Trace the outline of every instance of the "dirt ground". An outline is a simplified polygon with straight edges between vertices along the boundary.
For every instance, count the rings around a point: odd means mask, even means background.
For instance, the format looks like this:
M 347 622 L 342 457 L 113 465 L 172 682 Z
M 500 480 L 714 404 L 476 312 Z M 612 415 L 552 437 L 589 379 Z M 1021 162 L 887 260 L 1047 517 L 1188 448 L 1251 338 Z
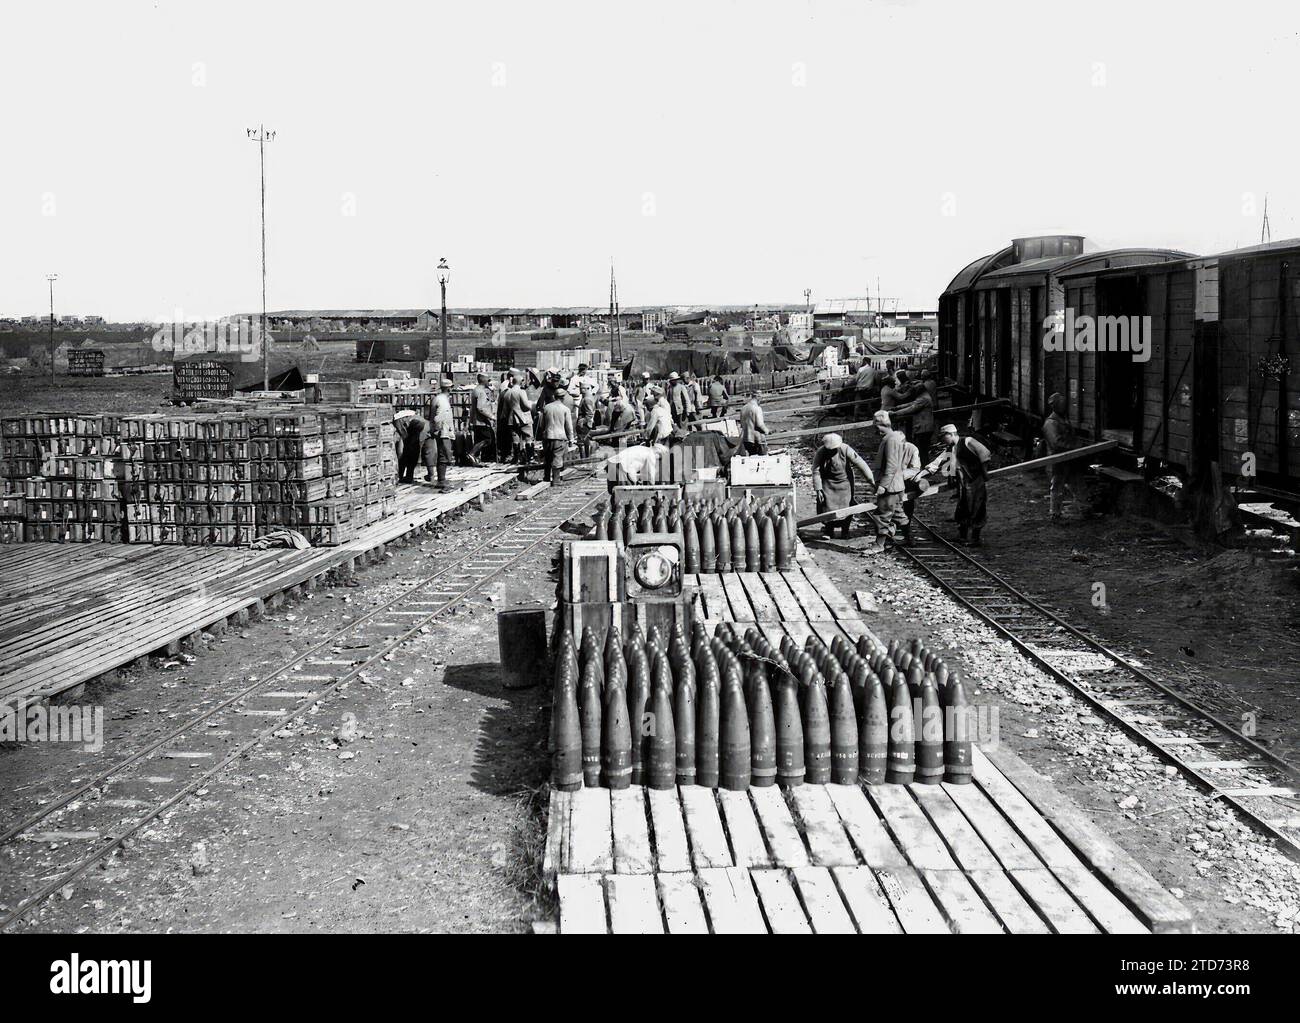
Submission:
M 86 875 L 24 927 L 45 931 L 510 931 L 524 929 L 535 912 L 527 843 L 536 836 L 530 794 L 547 773 L 544 714 L 549 687 L 507 691 L 500 685 L 495 616 L 498 607 L 550 598 L 549 558 L 541 555 L 406 646 L 393 661 L 330 697 L 304 725 L 272 741 L 131 840 L 126 849 Z M 527 506 L 504 498 L 446 528 L 445 535 L 391 550 L 388 560 L 359 574 L 360 586 L 326 589 L 209 644 L 194 663 L 169 672 L 154 667 L 111 688 L 89 688 L 81 702 L 105 703 L 108 733 L 101 759 L 120 755 L 183 714 L 400 590 L 400 583 L 526 515 Z M 11 820 L 60 792 L 101 761 L 73 746 L 38 744 L 0 752 L 7 787 L 6 818 Z

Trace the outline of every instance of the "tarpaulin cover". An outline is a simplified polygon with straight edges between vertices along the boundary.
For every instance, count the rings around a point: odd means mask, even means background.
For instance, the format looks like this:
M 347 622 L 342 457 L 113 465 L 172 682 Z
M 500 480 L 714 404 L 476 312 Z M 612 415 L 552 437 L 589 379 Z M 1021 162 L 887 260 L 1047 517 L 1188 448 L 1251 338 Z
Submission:
M 794 365 L 805 365 L 803 361 L 791 359 L 777 350 L 765 348 L 728 351 L 716 348 L 658 346 L 635 353 L 624 371 L 625 378 L 632 378 L 648 371 L 656 379 L 667 377 L 672 372 L 682 373 L 690 371 L 699 376 L 725 375 L 739 373 L 767 373 L 783 371 Z

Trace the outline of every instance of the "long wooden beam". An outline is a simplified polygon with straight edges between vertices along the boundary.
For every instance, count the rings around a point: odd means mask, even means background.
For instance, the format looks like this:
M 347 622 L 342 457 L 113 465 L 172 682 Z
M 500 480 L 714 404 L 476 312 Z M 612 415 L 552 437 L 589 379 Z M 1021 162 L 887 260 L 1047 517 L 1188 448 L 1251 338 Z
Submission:
M 1106 452 L 1118 447 L 1118 440 L 1110 440 L 1038 458 L 1020 462 L 990 471 L 987 475 L 988 479 L 1001 478 L 1021 472 L 1044 468 L 1056 464 Z M 796 521 L 797 528 L 841 520 L 859 514 L 864 514 L 875 510 L 877 506 L 875 502 L 865 502 L 834 511 L 822 513 Z M 943 488 L 936 486 L 922 492 L 917 496 L 925 497 L 940 493 Z

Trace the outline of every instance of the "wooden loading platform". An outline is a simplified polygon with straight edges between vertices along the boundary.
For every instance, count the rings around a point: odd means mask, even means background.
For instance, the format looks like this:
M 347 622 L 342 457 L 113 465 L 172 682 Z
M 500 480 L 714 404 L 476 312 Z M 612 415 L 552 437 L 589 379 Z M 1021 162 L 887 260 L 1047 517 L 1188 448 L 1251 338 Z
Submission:
M 544 868 L 559 894 L 559 933 L 1133 933 L 1190 931 L 1190 916 L 1180 903 L 1051 784 L 1008 750 L 974 748 L 974 785 L 802 785 L 794 788 L 754 787 L 742 792 L 683 785 L 671 790 L 585 788 L 571 793 L 551 792 Z M 687 578 L 697 589 L 695 614 L 711 631 L 716 621 L 733 621 L 740 632 L 752 623 L 776 644 L 785 633 L 801 646 L 813 633 L 828 644 L 837 633 L 855 639 L 870 628 L 804 549 L 787 572 L 714 574 Z
M 384 545 L 415 534 L 447 514 L 515 480 L 513 473 L 481 468 L 452 467 L 448 479 L 463 489 L 444 494 L 424 484 L 398 487 L 398 513 L 361 528 L 356 539 L 338 546 L 305 549 L 166 546 L 98 543 L 76 544 L 34 543 L 0 545 L 0 702 L 13 706 L 50 698 L 157 651 L 172 652 L 202 630 L 240 623 L 293 591 L 312 588 L 329 570 L 353 568 L 383 553 Z

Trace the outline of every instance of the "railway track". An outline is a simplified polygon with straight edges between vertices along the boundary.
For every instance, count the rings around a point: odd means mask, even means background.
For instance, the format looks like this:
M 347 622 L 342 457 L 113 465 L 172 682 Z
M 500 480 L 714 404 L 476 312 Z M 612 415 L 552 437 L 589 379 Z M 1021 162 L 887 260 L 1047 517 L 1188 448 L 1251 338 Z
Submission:
M 0 832 L 0 849 L 6 849 L 1 897 L 8 903 L 24 882 L 30 889 L 19 904 L 0 915 L 0 932 L 17 923 L 144 827 L 184 801 L 227 768 L 343 686 L 537 550 L 555 534 L 561 524 L 590 506 L 602 494 L 578 482 L 553 491 L 550 500 L 527 507 L 525 520 L 504 529 L 457 560 L 403 589 L 400 593 L 207 708 L 64 793 L 33 814 Z M 56 847 L 65 853 L 58 864 L 37 863 L 37 852 L 51 848 L 46 834 L 57 834 Z M 30 869 L 21 877 L 24 860 Z M 181 772 L 167 765 L 185 765 Z
M 1025 656 L 1137 740 L 1150 747 L 1212 796 L 1234 807 L 1257 829 L 1275 840 L 1288 856 L 1300 861 L 1300 806 L 1296 802 L 1300 770 L 1210 711 L 1190 701 L 1147 672 L 1060 618 L 939 534 L 934 528 L 914 517 L 917 528 L 911 547 L 897 548 L 941 588 L 1011 642 Z

